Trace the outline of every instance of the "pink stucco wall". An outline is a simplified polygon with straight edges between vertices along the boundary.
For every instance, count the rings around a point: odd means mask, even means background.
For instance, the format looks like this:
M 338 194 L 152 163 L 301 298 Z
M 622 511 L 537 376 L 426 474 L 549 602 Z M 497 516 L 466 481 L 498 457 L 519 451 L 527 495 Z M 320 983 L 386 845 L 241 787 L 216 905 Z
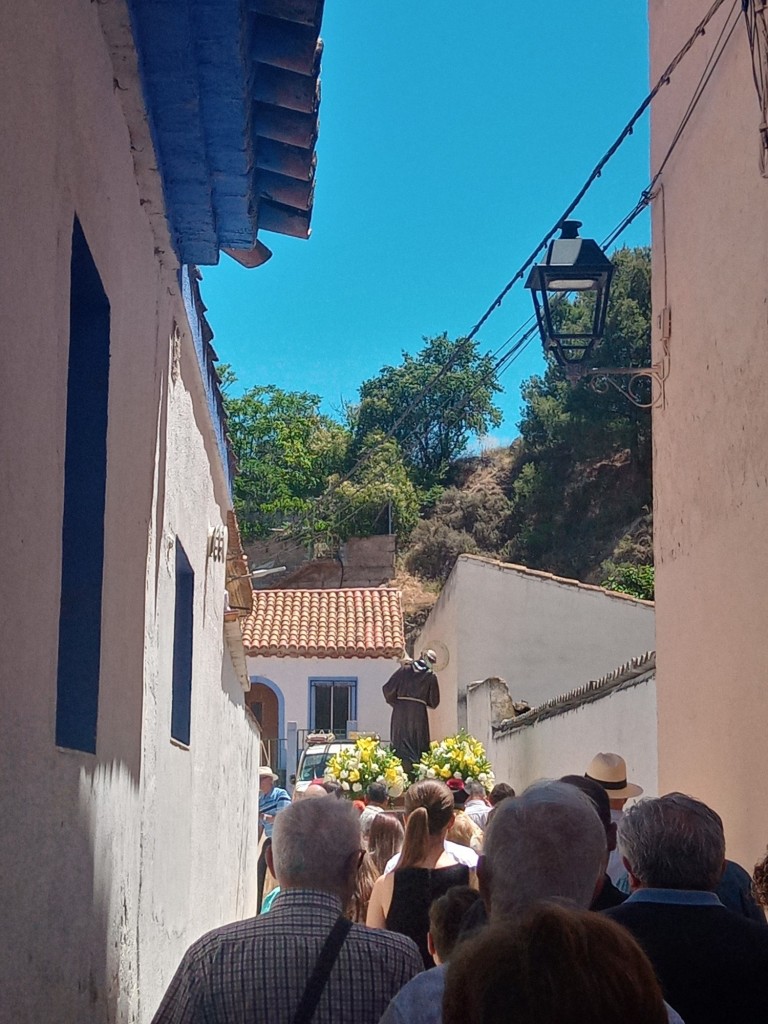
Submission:
M 768 746 L 764 740 L 768 710 L 768 401 L 768 182 L 758 171 L 758 128 L 761 118 L 752 79 L 744 22 L 739 23 L 693 117 L 662 176 L 663 189 L 653 202 L 653 292 L 655 316 L 667 305 L 671 308 L 670 366 L 665 408 L 654 413 L 654 459 L 659 790 L 682 790 L 704 799 L 724 817 L 729 854 L 750 869 L 768 841 Z M 657 98 L 652 111 L 652 165 L 658 167 L 695 89 L 731 4 L 726 4 Z M 654 81 L 709 7 L 709 0 L 650 0 L 651 77 Z M 662 357 L 658 327 L 654 341 L 656 359 Z

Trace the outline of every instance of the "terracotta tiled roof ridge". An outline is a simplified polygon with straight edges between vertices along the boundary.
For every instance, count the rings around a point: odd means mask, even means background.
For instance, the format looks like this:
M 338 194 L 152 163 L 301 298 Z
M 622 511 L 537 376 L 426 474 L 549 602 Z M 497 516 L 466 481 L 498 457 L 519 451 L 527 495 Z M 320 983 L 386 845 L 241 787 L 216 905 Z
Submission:
M 254 591 L 252 611 L 245 620 L 243 632 L 247 652 L 253 656 L 341 658 L 396 658 L 404 655 L 405 643 L 401 594 L 396 588 L 376 588 L 304 589 Z

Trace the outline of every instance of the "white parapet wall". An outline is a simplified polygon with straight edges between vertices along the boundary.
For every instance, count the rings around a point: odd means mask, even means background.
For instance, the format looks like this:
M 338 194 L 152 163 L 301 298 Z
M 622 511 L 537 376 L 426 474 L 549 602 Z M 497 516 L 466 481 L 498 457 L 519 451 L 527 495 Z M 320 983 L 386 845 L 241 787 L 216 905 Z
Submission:
M 461 555 L 455 565 L 416 643 L 417 650 L 433 647 L 446 654 L 446 665 L 439 673 L 441 705 L 429 714 L 432 736 L 444 736 L 466 724 L 465 707 L 467 682 L 497 676 L 508 680 L 513 697 L 535 706 L 561 694 L 578 682 L 602 677 L 637 653 L 655 648 L 654 603 L 547 573 L 478 556 Z
M 518 717 L 494 720 L 494 709 L 503 708 L 504 681 L 495 678 L 472 684 L 468 687 L 467 710 L 469 731 L 485 743 L 498 782 L 508 782 L 519 792 L 537 779 L 561 777 L 566 774 L 583 774 L 593 756 L 599 752 L 618 752 L 627 762 L 628 777 L 643 787 L 646 795 L 658 794 L 657 720 L 654 654 L 650 653 L 634 660 L 609 675 L 547 702 Z

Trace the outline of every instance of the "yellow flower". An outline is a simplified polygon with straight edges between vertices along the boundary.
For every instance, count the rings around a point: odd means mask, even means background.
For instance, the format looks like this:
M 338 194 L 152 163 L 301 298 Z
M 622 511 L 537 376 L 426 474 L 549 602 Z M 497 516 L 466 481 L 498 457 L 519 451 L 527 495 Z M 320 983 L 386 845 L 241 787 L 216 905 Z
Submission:
M 448 779 L 452 774 L 450 766 L 446 765 L 439 770 L 442 777 Z

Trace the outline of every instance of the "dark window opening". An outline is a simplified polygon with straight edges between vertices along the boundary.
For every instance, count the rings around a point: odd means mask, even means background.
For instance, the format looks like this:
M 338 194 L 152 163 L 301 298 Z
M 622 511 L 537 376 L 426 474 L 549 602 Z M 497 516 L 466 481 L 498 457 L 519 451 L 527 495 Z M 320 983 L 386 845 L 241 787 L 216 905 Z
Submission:
M 336 736 L 345 736 L 348 722 L 356 718 L 356 680 L 321 680 L 315 679 L 310 681 L 310 699 L 311 705 L 310 726 L 312 730 L 332 731 Z
M 75 220 L 72 239 L 69 344 L 64 481 L 61 583 L 57 675 L 56 744 L 62 747 L 95 753 L 99 691 L 107 452 L 108 395 L 110 344 L 110 305 L 79 221 Z
M 176 545 L 175 593 L 172 693 L 171 735 L 176 740 L 186 745 L 190 744 L 193 640 L 194 574 L 183 547 L 177 538 Z

